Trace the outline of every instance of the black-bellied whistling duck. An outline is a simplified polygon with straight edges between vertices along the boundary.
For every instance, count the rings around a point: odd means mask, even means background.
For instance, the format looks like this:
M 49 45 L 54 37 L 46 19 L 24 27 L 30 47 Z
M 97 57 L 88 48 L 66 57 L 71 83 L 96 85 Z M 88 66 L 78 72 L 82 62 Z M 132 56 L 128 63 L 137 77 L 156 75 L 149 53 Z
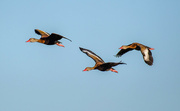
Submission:
M 40 39 L 31 38 L 27 41 L 25 42 L 37 42 L 42 43 L 48 45 L 52 45 L 56 44 L 56 45 L 64 47 L 65 46 L 59 43 L 62 43 L 57 40 L 59 40 L 63 38 L 64 38 L 72 42 L 71 40 L 61 35 L 53 33 L 50 34 L 41 30 L 37 29 L 35 29 L 35 33 L 42 36 L 41 37 Z
M 139 51 L 140 50 L 143 56 L 144 61 L 149 65 L 152 65 L 153 63 L 153 59 L 152 54 L 150 50 L 154 50 L 154 48 L 151 48 L 147 46 L 143 45 L 139 43 L 133 43 L 126 46 L 126 45 L 121 46 L 119 49 L 121 49 L 116 55 L 116 57 L 120 57 L 121 56 L 127 52 L 133 50 L 134 49 Z
M 127 63 L 117 62 L 119 63 L 109 62 L 105 63 L 100 57 L 91 51 L 90 50 L 79 47 L 82 52 L 86 54 L 94 60 L 96 64 L 95 65 L 94 67 L 87 67 L 82 71 L 88 71 L 92 70 L 97 69 L 101 71 L 109 71 L 110 69 L 110 71 L 118 73 L 115 69 L 111 68 L 114 66 L 121 64 L 125 64 Z

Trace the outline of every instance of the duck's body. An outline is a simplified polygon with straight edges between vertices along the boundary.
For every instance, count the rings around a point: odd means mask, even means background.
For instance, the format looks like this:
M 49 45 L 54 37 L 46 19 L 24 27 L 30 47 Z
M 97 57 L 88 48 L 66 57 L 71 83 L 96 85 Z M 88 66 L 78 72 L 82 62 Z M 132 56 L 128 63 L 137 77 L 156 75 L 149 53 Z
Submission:
M 108 63 L 104 63 L 95 67 L 95 69 L 97 69 L 101 71 L 110 71 L 108 70 L 112 69 L 115 70 L 111 67 L 121 64 L 125 64 L 126 63 L 118 62 L 120 63 L 109 62 Z
M 39 29 L 35 29 L 36 34 L 41 35 L 41 38 L 39 39 L 31 38 L 27 41 L 25 42 L 37 42 L 42 43 L 48 45 L 52 45 L 56 44 L 56 45 L 64 47 L 64 45 L 60 44 L 62 42 L 57 41 L 63 38 L 68 39 L 70 42 L 71 40 L 61 35 L 53 33 L 51 34 L 48 33 L 40 30 Z
M 116 57 L 119 57 L 128 52 L 128 51 L 135 50 L 141 51 L 141 52 L 143 56 L 144 61 L 149 65 L 152 65 L 153 63 L 153 59 L 152 54 L 150 50 L 154 50 L 154 48 L 151 48 L 142 44 L 138 43 L 131 43 L 133 44 L 125 45 L 124 45 L 118 49 L 122 49 L 116 54 Z
M 119 63 L 109 62 L 105 63 L 100 57 L 91 51 L 87 49 L 81 48 L 80 46 L 80 50 L 84 53 L 86 54 L 94 60 L 96 64 L 95 65 L 94 67 L 87 67 L 82 71 L 88 71 L 97 69 L 101 71 L 109 71 L 110 69 L 110 71 L 118 73 L 116 70 L 111 67 L 121 64 L 125 64 L 126 63 L 118 62 Z

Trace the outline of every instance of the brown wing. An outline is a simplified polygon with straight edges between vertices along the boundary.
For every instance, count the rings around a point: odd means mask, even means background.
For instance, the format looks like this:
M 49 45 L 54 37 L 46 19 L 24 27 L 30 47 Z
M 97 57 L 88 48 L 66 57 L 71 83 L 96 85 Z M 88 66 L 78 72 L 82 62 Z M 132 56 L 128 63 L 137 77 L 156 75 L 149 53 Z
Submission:
M 35 29 L 35 33 L 42 36 L 40 37 L 42 38 L 46 38 L 50 36 L 50 34 L 41 30 L 37 29 Z
M 79 47 L 82 52 L 86 54 L 93 59 L 96 63 L 96 64 L 100 64 L 99 63 L 101 64 L 104 63 L 103 59 L 102 59 L 97 55 L 93 52 L 87 49 L 86 49 Z
M 61 35 L 54 33 L 53 33 L 47 38 L 54 40 L 59 40 L 63 38 L 64 38 L 72 42 L 71 40 Z
M 130 48 L 126 48 L 128 49 L 121 49 L 116 55 L 116 57 L 121 57 L 121 56 L 129 51 L 134 50 Z
M 148 48 L 149 50 L 150 47 L 144 45 L 139 43 L 137 43 L 137 47 L 138 46 L 142 49 Z

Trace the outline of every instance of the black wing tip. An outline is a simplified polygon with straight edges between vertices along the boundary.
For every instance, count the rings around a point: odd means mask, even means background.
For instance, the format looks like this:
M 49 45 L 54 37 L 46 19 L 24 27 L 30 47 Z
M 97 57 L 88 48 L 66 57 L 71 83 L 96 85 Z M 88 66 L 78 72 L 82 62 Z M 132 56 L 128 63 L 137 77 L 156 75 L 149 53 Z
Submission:
M 56 35 L 58 35 L 65 39 L 69 40 L 71 42 L 73 41 L 68 38 L 59 34 Z M 55 34 L 57 33 L 52 33 Z
M 38 30 L 40 29 L 34 29 L 35 33 L 41 35 L 39 31 Z
M 70 41 L 71 42 L 73 41 L 63 36 L 63 38 L 64 38 Z
M 116 55 L 114 55 L 112 56 L 116 57 Z
M 65 37 L 61 35 L 62 37 L 70 41 L 71 42 L 73 41 L 71 40 L 70 39 Z
M 128 64 L 121 61 L 118 63 L 127 65 Z
M 68 38 L 60 34 L 55 33 L 51 33 L 51 35 L 55 35 L 61 37 L 59 40 L 63 38 L 68 40 L 72 42 L 73 41 Z
M 84 48 L 80 47 L 78 47 L 82 50 L 89 50 Z
M 85 49 L 80 47 L 79 48 L 81 51 Z
M 73 41 L 71 39 L 67 39 L 71 42 Z
M 153 64 L 153 62 L 151 61 L 145 61 L 147 65 L 148 64 L 150 66 L 154 65 Z
M 116 55 L 113 56 L 117 57 L 121 57 L 123 55 L 121 55 L 116 54 Z
M 39 32 L 39 29 L 34 29 L 35 32 Z
M 152 55 L 149 55 L 149 60 L 145 60 L 144 58 L 145 63 L 149 65 L 150 66 L 154 65 L 153 64 L 153 59 Z M 151 53 L 151 52 L 150 51 L 150 53 Z

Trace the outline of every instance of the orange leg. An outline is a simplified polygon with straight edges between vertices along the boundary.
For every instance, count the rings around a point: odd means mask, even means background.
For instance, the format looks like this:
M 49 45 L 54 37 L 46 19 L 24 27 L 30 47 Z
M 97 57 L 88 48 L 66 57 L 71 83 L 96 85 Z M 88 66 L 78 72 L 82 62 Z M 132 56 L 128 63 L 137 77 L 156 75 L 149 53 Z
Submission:
M 57 43 L 55 44 L 62 47 L 64 47 L 64 45 Z
M 119 72 L 111 68 L 110 71 L 118 73 Z

